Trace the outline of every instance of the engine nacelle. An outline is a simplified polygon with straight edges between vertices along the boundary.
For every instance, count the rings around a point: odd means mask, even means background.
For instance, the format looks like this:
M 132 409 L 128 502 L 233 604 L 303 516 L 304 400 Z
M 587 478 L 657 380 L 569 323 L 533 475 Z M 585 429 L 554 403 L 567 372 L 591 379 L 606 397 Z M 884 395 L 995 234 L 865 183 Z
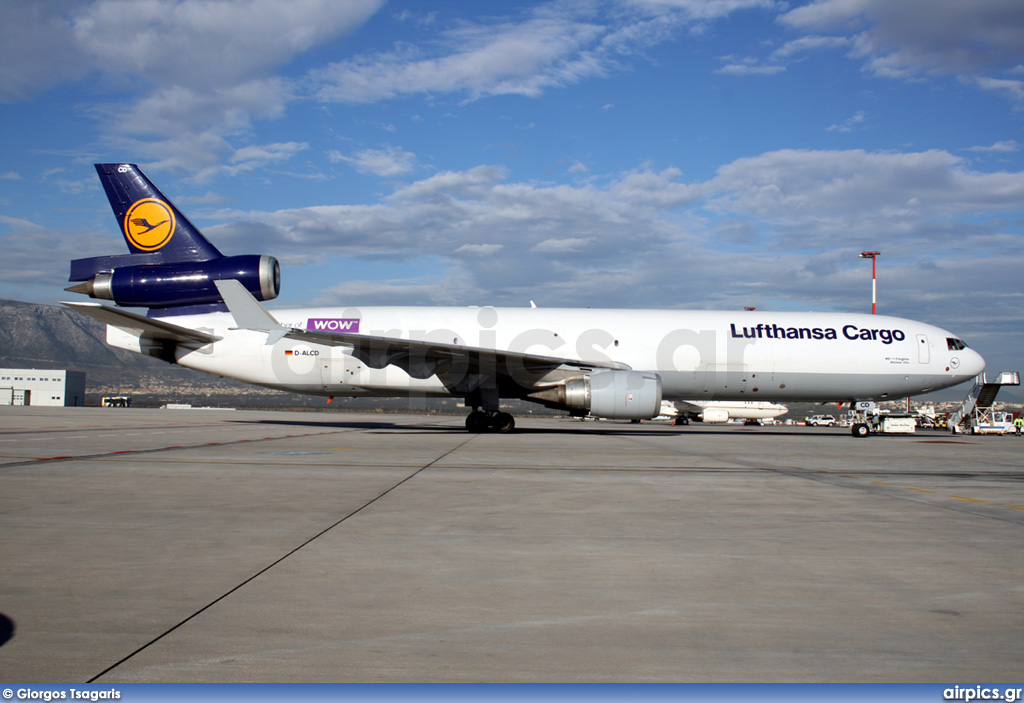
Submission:
M 555 407 L 559 407 L 580 415 L 586 414 L 607 419 L 648 419 L 659 415 L 662 396 L 661 377 L 656 373 L 631 371 L 602 371 L 568 379 L 565 383 L 530 394 L 530 398 Z
M 90 279 L 67 290 L 84 293 L 94 298 L 113 300 L 120 306 L 158 308 L 218 303 L 223 301 L 213 281 L 228 279 L 237 279 L 259 300 L 270 300 L 278 296 L 280 289 L 280 267 L 276 258 L 266 255 L 239 255 L 204 261 L 116 267 L 111 271 L 97 273 Z
M 705 423 L 725 423 L 729 421 L 729 414 L 728 410 L 717 408 L 705 408 L 698 418 L 701 421 Z

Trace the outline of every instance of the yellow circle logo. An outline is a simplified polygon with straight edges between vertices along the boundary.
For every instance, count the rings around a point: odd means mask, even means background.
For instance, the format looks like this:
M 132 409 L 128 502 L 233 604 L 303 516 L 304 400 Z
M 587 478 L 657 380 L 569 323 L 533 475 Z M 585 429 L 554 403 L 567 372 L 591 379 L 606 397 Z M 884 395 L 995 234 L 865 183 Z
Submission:
M 129 208 L 124 221 L 124 230 L 129 241 L 140 249 L 147 251 L 157 250 L 164 246 L 171 238 L 175 230 L 176 224 L 174 215 L 169 205 L 162 201 L 154 198 L 148 198 L 137 201 Z

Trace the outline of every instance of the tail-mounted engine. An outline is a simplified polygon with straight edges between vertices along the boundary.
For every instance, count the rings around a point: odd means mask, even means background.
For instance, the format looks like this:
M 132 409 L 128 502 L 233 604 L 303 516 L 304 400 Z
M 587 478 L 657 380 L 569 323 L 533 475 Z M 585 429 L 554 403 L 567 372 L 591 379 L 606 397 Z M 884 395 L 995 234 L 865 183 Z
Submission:
M 215 280 L 238 279 L 258 300 L 272 300 L 280 293 L 280 267 L 276 258 L 265 255 L 246 255 L 223 257 L 205 261 L 154 264 L 126 265 L 101 270 L 120 259 L 136 260 L 143 257 L 130 255 L 122 257 L 102 257 L 72 261 L 72 280 L 84 281 L 66 290 L 88 295 L 94 298 L 113 300 L 119 306 L 131 307 L 166 308 L 221 303 L 221 296 L 214 284 Z
M 661 377 L 656 373 L 631 371 L 602 371 L 567 379 L 564 383 L 530 394 L 529 398 L 550 407 L 567 410 L 576 415 L 588 415 L 609 419 L 648 419 L 659 415 L 662 396 Z

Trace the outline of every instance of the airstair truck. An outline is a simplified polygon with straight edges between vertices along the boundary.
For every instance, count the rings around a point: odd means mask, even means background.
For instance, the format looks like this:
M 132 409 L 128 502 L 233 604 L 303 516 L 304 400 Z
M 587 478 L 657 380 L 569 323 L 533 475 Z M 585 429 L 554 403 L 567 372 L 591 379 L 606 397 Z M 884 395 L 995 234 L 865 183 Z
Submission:
M 1013 414 L 1009 412 L 992 411 L 983 416 L 977 415 L 972 419 L 970 430 L 971 434 L 998 434 L 1003 435 L 1015 431 L 1013 418 Z
M 984 372 L 978 376 L 972 389 L 960 408 L 949 417 L 948 428 L 955 433 L 968 429 L 973 434 L 1004 433 L 1012 428 L 1012 415 L 1009 419 L 1009 425 L 1006 430 L 1002 429 L 1006 424 L 1006 416 L 1010 414 L 995 411 L 993 405 L 998 391 L 1005 386 L 1020 386 L 1020 372 L 1000 372 L 990 381 Z M 998 414 L 999 422 L 994 421 Z

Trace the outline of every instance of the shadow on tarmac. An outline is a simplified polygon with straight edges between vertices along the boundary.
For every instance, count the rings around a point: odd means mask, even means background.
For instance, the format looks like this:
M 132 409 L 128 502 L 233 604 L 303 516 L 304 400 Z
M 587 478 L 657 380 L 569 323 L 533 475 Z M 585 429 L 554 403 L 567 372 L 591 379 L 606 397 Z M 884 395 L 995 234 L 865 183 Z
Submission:
M 16 629 L 14 621 L 2 613 L 0 613 L 0 647 L 6 644 L 13 636 Z
M 631 424 L 607 422 L 587 422 L 563 420 L 563 427 L 531 427 L 518 425 L 511 434 L 522 435 L 619 435 L 642 436 L 689 435 L 709 435 L 726 433 L 732 438 L 751 435 L 762 437 L 807 437 L 808 431 L 799 429 L 785 429 L 744 426 L 708 428 L 698 428 L 691 424 L 682 428 L 666 424 Z M 403 431 L 407 433 L 431 434 L 442 433 L 467 433 L 462 421 L 459 416 L 438 416 L 435 424 L 397 419 L 393 421 L 379 420 L 326 421 L 317 419 L 301 420 L 282 419 L 250 420 L 230 420 L 235 423 L 305 428 L 338 429 L 356 429 L 372 431 Z M 849 436 L 847 431 L 839 432 L 824 430 L 815 430 L 812 434 Z

